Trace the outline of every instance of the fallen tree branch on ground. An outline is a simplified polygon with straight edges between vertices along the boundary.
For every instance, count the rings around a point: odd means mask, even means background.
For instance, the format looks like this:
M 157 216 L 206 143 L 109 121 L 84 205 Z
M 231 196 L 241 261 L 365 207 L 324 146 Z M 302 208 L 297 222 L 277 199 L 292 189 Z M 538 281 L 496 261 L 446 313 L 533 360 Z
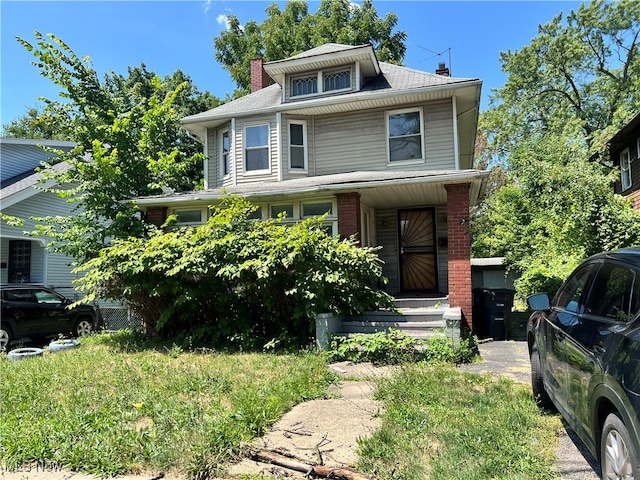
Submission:
M 329 478 L 339 480 L 371 480 L 371 477 L 365 475 L 349 468 L 344 467 L 321 465 L 310 465 L 298 460 L 267 450 L 251 451 L 251 457 L 253 460 L 276 465 L 295 471 L 304 473 L 307 475 L 314 475 L 321 478 Z

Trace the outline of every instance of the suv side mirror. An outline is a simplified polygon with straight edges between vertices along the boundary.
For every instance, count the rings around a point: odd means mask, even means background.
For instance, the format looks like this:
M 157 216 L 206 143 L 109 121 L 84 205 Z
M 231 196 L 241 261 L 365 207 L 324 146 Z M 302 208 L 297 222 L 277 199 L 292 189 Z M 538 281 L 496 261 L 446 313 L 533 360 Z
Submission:
M 532 310 L 537 311 L 548 310 L 550 307 L 550 299 L 548 293 L 539 293 L 529 296 L 527 299 L 527 304 Z

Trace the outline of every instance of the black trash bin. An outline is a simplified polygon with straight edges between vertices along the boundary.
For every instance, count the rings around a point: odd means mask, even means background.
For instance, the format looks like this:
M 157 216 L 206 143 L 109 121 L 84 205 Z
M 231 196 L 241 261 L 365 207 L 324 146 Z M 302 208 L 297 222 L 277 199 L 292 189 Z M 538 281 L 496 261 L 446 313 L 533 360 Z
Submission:
M 503 288 L 489 288 L 481 287 L 473 290 L 473 322 L 476 334 L 481 339 L 492 338 L 495 340 L 504 340 L 510 337 L 511 315 L 515 291 Z

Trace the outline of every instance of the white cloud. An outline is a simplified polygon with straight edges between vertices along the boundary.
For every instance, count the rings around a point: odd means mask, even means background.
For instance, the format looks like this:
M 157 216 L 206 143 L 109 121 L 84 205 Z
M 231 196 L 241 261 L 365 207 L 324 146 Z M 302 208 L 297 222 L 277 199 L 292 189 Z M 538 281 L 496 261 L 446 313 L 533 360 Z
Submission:
M 218 24 L 223 26 L 226 28 L 228 28 L 228 16 L 225 14 L 218 14 L 216 18 L 216 20 Z
M 211 0 L 207 0 L 203 5 L 203 11 L 206 13 L 211 9 L 213 1 Z

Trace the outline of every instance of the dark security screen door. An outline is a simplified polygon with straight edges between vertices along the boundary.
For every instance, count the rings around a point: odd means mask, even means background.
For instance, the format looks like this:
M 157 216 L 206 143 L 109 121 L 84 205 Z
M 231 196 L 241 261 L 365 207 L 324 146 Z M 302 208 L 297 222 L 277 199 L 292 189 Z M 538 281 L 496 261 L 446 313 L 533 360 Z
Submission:
M 399 210 L 400 263 L 401 275 L 401 291 L 437 291 L 437 272 L 434 209 L 429 209 Z

